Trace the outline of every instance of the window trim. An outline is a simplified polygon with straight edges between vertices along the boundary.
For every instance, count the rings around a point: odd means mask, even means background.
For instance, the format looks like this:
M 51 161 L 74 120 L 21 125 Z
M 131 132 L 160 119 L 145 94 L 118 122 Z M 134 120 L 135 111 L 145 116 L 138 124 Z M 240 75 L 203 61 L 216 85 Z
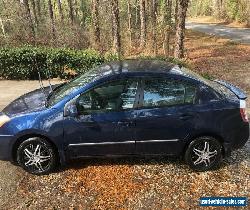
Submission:
M 105 85 L 114 82 L 121 81 L 125 81 L 131 79 L 137 82 L 137 89 L 136 91 L 134 103 L 132 108 L 130 108 L 122 110 L 108 110 L 104 111 L 104 110 L 99 112 L 95 112 L 83 114 L 84 113 L 79 113 L 78 116 L 97 114 L 102 114 L 106 113 L 119 112 L 129 111 L 137 109 L 139 102 L 140 97 L 140 93 L 139 91 L 141 83 L 140 82 L 140 78 L 134 77 L 126 77 L 122 78 L 118 78 L 106 81 L 103 82 L 92 87 L 91 87 L 78 95 L 75 99 L 75 105 L 77 106 L 78 101 L 79 99 L 82 95 L 87 93 L 94 89 Z
M 190 105 L 194 105 L 197 104 L 197 97 L 198 89 L 199 89 L 197 84 L 193 83 L 189 81 L 184 78 L 177 78 L 169 76 L 163 78 L 161 77 L 155 76 L 157 77 L 145 77 L 141 79 L 140 95 L 142 95 L 142 97 L 140 97 L 140 103 L 139 101 L 140 106 L 136 109 L 153 109 L 177 107 Z M 143 106 L 144 98 L 144 94 L 145 80 L 149 80 L 152 79 L 163 79 L 168 80 L 166 79 L 177 81 L 179 81 L 193 85 L 195 88 L 195 94 L 194 98 L 193 103 L 185 103 L 181 104 L 169 105 L 155 106 L 145 107 Z

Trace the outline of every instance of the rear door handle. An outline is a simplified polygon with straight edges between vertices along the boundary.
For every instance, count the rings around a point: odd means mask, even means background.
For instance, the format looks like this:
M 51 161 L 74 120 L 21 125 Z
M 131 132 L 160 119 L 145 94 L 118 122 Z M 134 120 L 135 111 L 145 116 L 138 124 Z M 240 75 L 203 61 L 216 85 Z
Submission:
M 192 114 L 184 114 L 180 116 L 179 119 L 182 120 L 186 120 L 190 119 L 194 117 Z
M 135 124 L 135 122 L 131 121 L 125 121 L 127 122 L 119 121 L 117 122 L 118 126 L 128 127 L 136 125 Z

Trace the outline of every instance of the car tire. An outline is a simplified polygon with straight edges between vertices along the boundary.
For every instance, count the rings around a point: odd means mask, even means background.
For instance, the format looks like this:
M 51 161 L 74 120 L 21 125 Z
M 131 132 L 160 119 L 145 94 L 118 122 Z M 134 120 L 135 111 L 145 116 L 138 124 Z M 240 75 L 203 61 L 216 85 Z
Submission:
M 41 175 L 47 174 L 52 172 L 55 168 L 57 164 L 57 159 L 58 159 L 56 150 L 54 148 L 50 142 L 45 139 L 38 137 L 33 137 L 35 138 L 30 138 L 22 142 L 19 146 L 17 150 L 17 161 L 20 166 L 26 171 L 32 174 Z
M 217 168 L 218 167 L 222 159 L 222 147 L 219 141 L 216 139 L 212 137 L 207 136 L 203 136 L 195 139 L 191 142 L 186 150 L 185 155 L 185 161 L 190 167 L 192 169 L 196 171 L 206 171 Z

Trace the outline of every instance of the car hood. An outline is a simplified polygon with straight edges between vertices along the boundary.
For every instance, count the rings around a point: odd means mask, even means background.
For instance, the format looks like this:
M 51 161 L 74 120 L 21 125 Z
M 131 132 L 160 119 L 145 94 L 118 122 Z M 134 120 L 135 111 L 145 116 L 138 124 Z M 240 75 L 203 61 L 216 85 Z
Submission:
M 21 96 L 13 101 L 2 110 L 2 112 L 8 115 L 16 115 L 21 113 L 25 113 L 29 112 L 38 111 L 46 108 L 45 104 L 46 102 L 47 95 L 49 94 L 50 88 L 51 87 L 45 87 L 43 91 L 43 89 L 37 89 L 33 91 L 27 93 Z M 54 85 L 53 88 L 54 90 L 54 88 L 59 85 Z

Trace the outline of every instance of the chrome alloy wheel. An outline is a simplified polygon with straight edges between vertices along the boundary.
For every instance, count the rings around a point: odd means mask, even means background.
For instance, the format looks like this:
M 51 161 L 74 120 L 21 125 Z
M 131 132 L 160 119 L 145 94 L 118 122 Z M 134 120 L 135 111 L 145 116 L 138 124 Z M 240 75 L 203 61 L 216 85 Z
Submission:
M 194 146 L 193 151 L 194 154 L 192 158 L 193 162 L 194 165 L 198 165 L 203 163 L 207 166 L 206 167 L 210 165 L 214 160 L 217 154 L 217 150 L 213 149 L 213 147 L 210 151 L 210 147 L 209 142 L 206 141 L 205 140 L 203 149 L 200 149 L 201 145 L 199 145 L 195 148 Z
M 24 155 L 23 157 L 24 161 L 24 165 L 31 170 L 42 172 L 48 168 L 50 164 L 52 155 L 51 154 L 49 150 L 44 145 L 40 144 L 30 143 L 32 144 L 28 144 L 23 150 Z

